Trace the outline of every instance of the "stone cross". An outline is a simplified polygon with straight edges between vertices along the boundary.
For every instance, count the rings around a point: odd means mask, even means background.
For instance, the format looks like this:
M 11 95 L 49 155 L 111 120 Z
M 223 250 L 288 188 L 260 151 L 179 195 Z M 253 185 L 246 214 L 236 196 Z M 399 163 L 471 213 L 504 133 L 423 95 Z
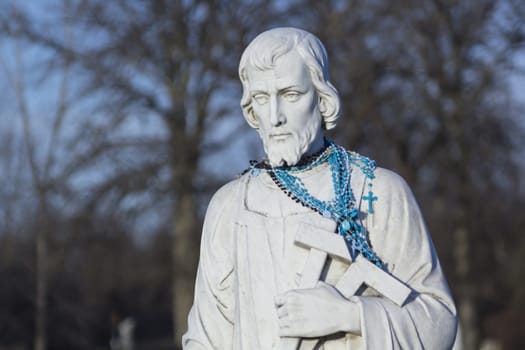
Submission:
M 341 237 L 331 232 L 303 223 L 298 226 L 298 231 L 295 238 L 295 243 L 302 246 L 310 249 L 307 259 L 304 266 L 299 284 L 300 289 L 314 288 L 319 280 L 328 256 L 330 256 L 348 261 L 351 260 L 345 244 L 341 245 L 337 238 Z M 296 350 L 301 340 L 300 338 L 283 337 L 281 340 L 281 350 Z M 321 237 L 324 239 L 315 239 L 315 237 Z
M 378 267 L 360 255 L 353 262 L 343 237 L 335 233 L 311 226 L 312 225 L 300 224 L 295 240 L 296 245 L 302 246 L 311 249 L 303 269 L 303 273 L 301 277 L 299 288 L 313 288 L 318 282 L 325 263 L 328 256 L 349 263 L 349 267 L 335 286 L 342 295 L 347 298 L 357 294 L 363 285 L 367 285 L 399 306 L 403 305 L 411 293 L 411 289 L 393 276 Z M 317 339 L 304 339 L 284 337 L 281 340 L 281 350 L 297 350 L 300 343 L 300 349 L 313 349 L 317 343 Z

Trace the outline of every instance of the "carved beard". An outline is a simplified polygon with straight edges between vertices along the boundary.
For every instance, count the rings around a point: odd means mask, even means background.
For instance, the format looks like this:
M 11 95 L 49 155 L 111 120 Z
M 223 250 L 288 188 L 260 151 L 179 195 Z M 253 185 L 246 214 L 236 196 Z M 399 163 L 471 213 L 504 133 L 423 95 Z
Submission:
M 286 165 L 291 166 L 295 165 L 308 150 L 311 144 L 315 139 L 321 125 L 321 116 L 319 116 L 310 118 L 304 128 L 298 133 L 290 130 L 292 136 L 284 141 L 277 142 L 273 140 L 269 137 L 269 133 L 262 135 L 263 145 L 271 166 L 273 167 Z

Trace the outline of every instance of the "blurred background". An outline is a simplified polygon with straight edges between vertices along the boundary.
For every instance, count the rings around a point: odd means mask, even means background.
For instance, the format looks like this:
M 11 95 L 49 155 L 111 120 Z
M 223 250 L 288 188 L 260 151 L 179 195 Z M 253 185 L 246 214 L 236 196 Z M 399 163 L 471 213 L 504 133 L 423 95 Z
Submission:
M 236 70 L 242 50 L 257 33 L 276 26 L 294 25 L 315 33 L 327 45 L 333 82 L 340 91 L 344 113 L 336 130 L 328 135 L 340 144 L 376 159 L 379 165 L 397 171 L 408 181 L 420 203 L 460 312 L 463 350 L 525 349 L 525 115 L 525 0 L 307 0 L 303 1 L 241 0 L 38 0 L 28 1 L 0 0 L 0 327 L 0 350 L 176 349 L 185 330 L 198 258 L 201 224 L 209 198 L 219 186 L 232 179 L 262 154 L 257 134 L 244 123 L 239 105 L 241 93 Z

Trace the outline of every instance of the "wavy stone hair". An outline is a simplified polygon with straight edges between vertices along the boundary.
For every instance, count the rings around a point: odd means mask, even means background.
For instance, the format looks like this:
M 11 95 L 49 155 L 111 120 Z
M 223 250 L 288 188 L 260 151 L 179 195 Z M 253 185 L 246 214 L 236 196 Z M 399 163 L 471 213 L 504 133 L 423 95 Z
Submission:
M 248 46 L 242 54 L 239 66 L 239 74 L 243 89 L 243 93 L 240 104 L 245 118 L 249 125 L 256 129 L 260 128 L 252 107 L 252 101 L 249 90 L 247 71 L 248 65 L 262 71 L 274 68 L 276 59 L 295 49 L 300 56 L 310 72 L 313 84 L 319 97 L 319 107 L 323 120 L 323 127 L 327 130 L 334 128 L 340 115 L 340 99 L 336 89 L 329 80 L 328 60 L 326 51 L 320 40 L 312 34 L 300 29 L 289 27 L 272 29 L 259 34 Z

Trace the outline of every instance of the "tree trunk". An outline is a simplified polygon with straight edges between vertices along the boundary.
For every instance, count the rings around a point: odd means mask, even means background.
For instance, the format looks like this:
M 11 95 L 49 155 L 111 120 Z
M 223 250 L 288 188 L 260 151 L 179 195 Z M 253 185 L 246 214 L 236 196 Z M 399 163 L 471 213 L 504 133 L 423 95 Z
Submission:
M 172 303 L 173 331 L 175 344 L 180 345 L 182 336 L 187 329 L 187 316 L 193 301 L 193 294 L 196 268 L 199 254 L 198 241 L 198 222 L 194 196 L 189 187 L 185 192 L 177 196 L 175 209 L 174 228 L 173 251 L 173 270 Z
M 35 306 L 35 327 L 34 350 L 45 350 L 47 341 L 47 331 L 46 333 L 47 323 L 46 321 L 47 317 L 47 255 L 46 236 L 42 227 L 37 227 L 36 238 L 36 268 L 35 281 L 36 285 Z
M 469 242 L 468 231 L 465 227 L 460 225 L 456 230 L 454 235 L 455 241 L 455 255 L 457 276 L 460 282 L 457 290 L 459 291 L 458 308 L 459 319 L 461 326 L 461 335 L 460 339 L 463 344 L 458 344 L 460 350 L 473 350 L 477 349 L 478 337 L 476 308 L 475 307 L 472 285 L 469 280 L 470 264 Z

